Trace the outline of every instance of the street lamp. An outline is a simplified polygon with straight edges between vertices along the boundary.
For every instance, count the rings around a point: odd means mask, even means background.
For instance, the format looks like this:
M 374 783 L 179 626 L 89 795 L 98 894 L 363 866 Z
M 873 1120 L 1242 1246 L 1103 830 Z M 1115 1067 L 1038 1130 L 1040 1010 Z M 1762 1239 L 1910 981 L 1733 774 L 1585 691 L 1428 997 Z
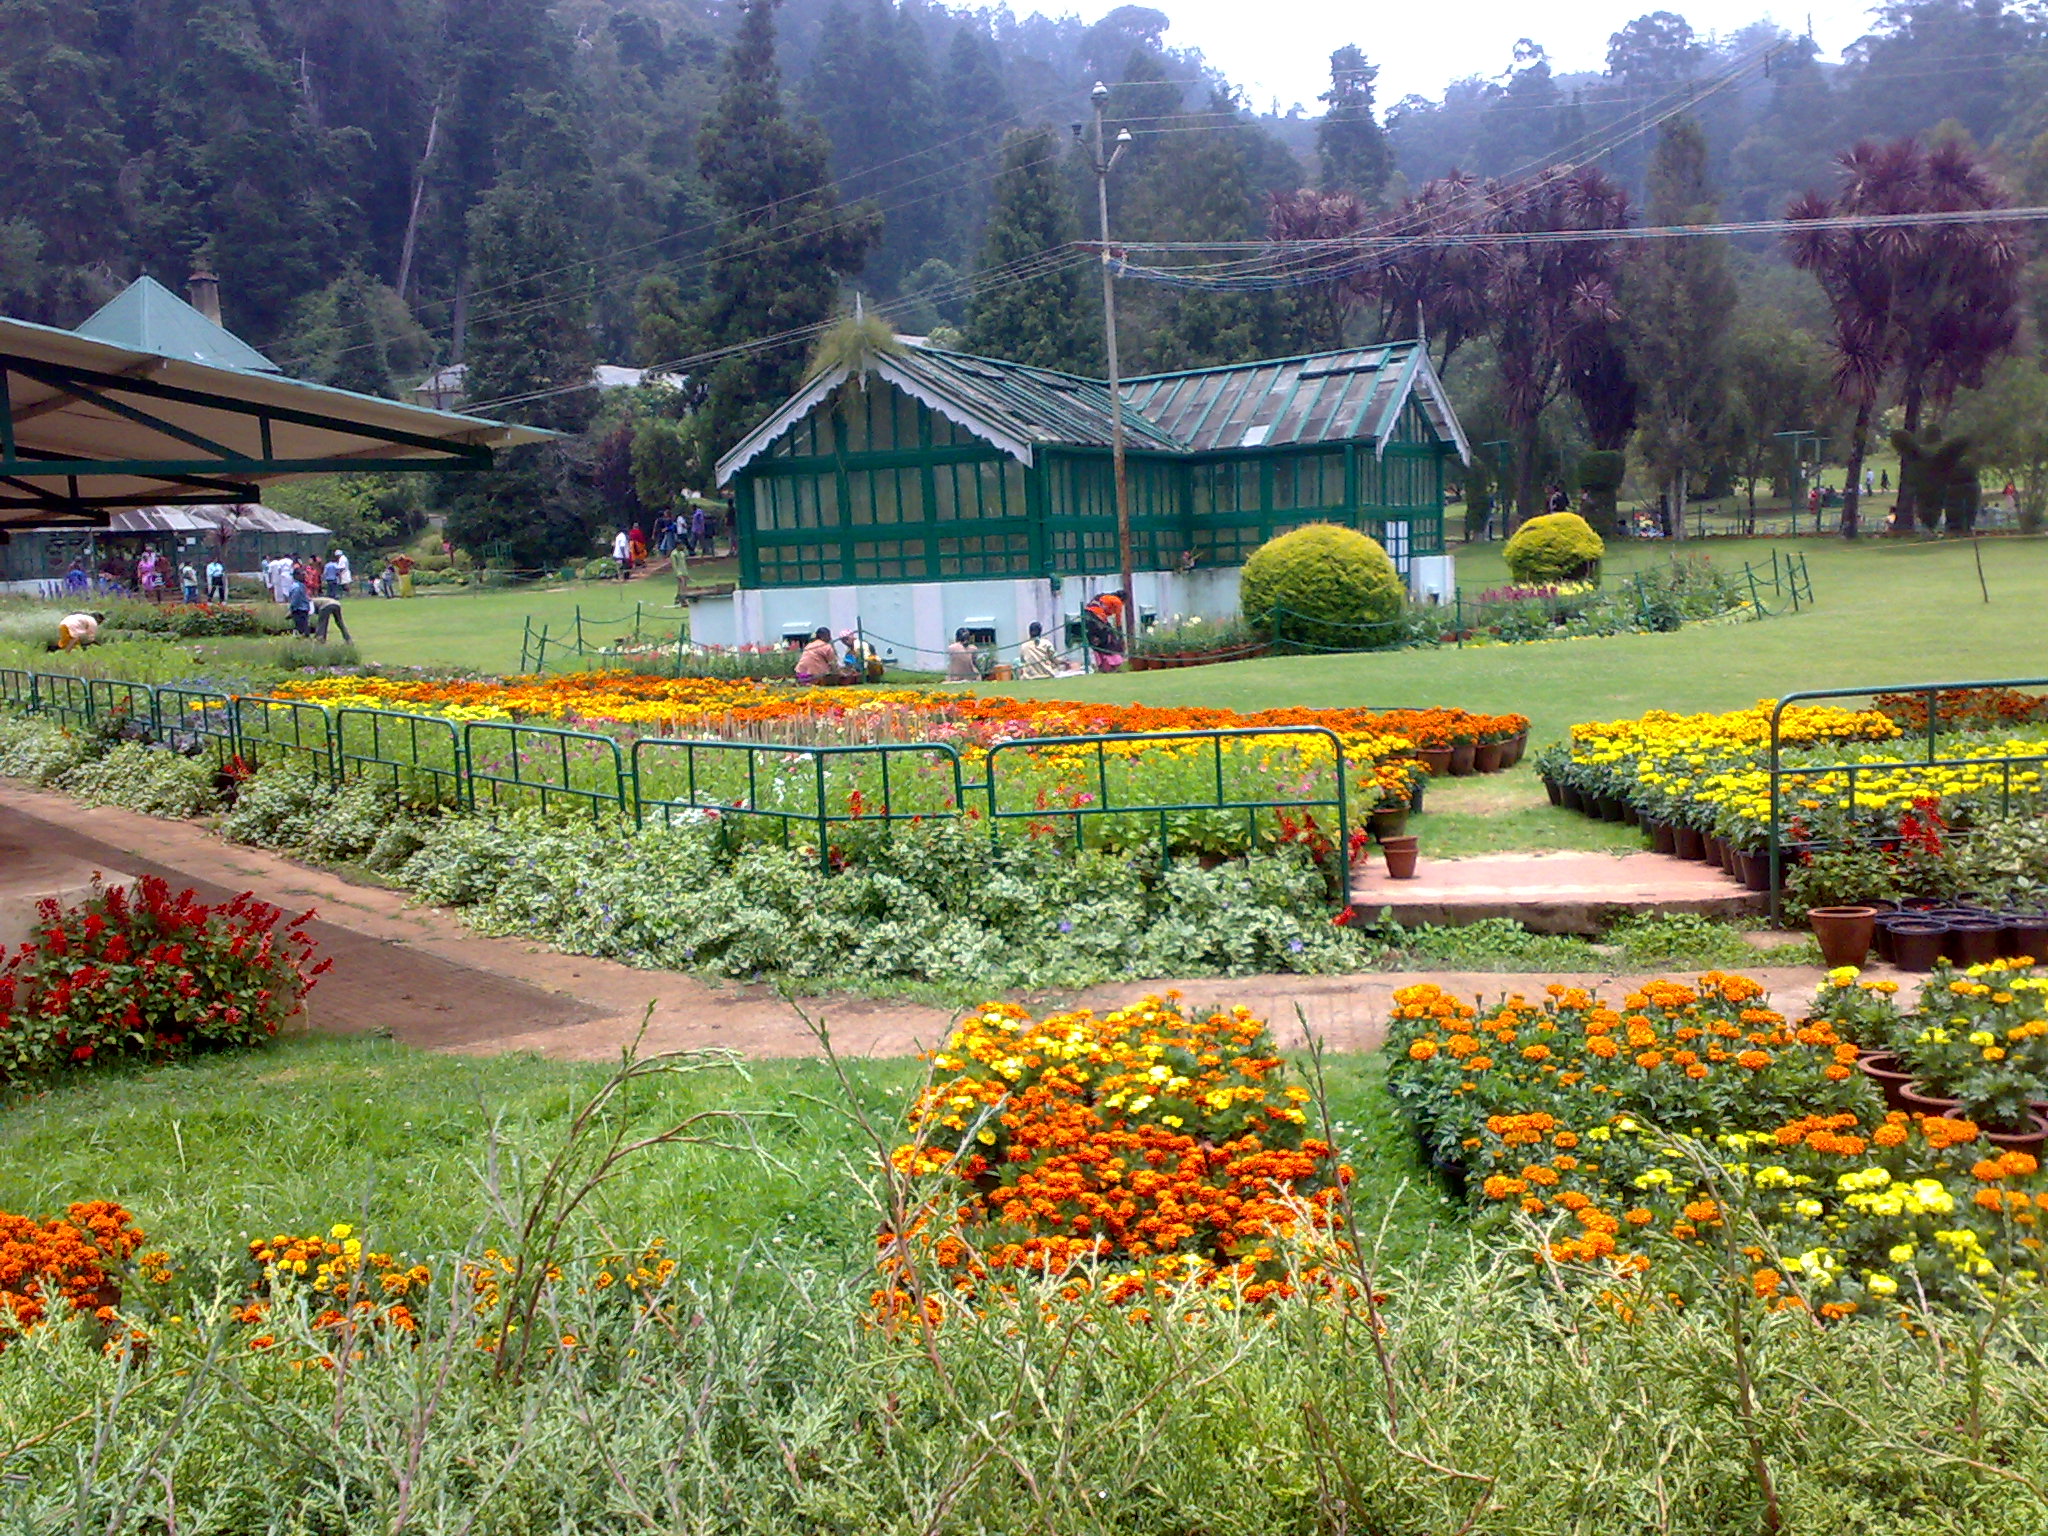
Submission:
M 1112 144 L 1106 137 L 1105 111 L 1111 94 L 1107 86 L 1098 81 L 1091 91 L 1095 127 L 1092 162 L 1097 179 L 1107 363 L 1112 425 L 1112 445 L 1119 559 L 1121 571 L 1126 657 L 1135 652 L 1137 619 L 1124 425 L 1107 192 L 1109 174 L 1133 140 L 1128 128 L 1119 131 Z

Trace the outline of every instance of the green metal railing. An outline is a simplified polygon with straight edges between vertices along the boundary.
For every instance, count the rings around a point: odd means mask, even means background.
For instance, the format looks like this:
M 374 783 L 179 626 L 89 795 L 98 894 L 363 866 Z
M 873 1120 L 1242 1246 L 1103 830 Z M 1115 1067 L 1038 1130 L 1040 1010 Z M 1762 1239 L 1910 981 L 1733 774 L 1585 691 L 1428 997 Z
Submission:
M 458 724 L 446 718 L 351 706 L 333 712 L 332 758 L 336 780 L 371 778 L 387 781 L 395 793 L 410 802 L 466 806 L 471 779 Z
M 304 701 L 255 696 L 237 696 L 231 701 L 237 754 L 252 768 L 275 762 L 296 762 L 332 782 L 335 776 L 331 713 L 321 705 Z
M 1346 763 L 1340 738 L 1326 727 L 1295 726 L 1023 739 L 1001 742 L 989 748 L 986 765 L 985 789 L 991 828 L 999 834 L 1006 820 L 1070 829 L 1075 848 L 1086 847 L 1089 823 L 1103 829 L 1107 818 L 1155 819 L 1162 866 L 1170 864 L 1178 827 L 1192 817 L 1215 814 L 1234 821 L 1238 812 L 1244 814 L 1247 847 L 1258 845 L 1258 814 L 1301 810 L 1307 817 L 1324 808 L 1335 814 L 1335 828 L 1325 830 L 1339 859 L 1348 858 L 1349 806 Z M 1328 743 L 1334 762 L 1334 789 L 1331 794 L 1251 799 L 1233 797 L 1227 788 L 1224 743 L 1251 738 L 1320 740 Z M 1207 748 L 1215 786 L 1213 800 L 1119 799 L 1110 770 L 1110 747 L 1136 743 L 1182 744 Z M 1093 757 L 1093 795 L 1085 804 L 1004 806 L 1001 797 L 1001 762 L 1016 753 L 1062 749 Z
M 186 740 L 205 749 L 219 767 L 225 768 L 237 755 L 233 699 L 220 692 L 159 684 L 155 689 L 155 725 L 159 734 L 176 748 Z
M 888 829 L 897 824 L 961 813 L 969 790 L 958 749 L 948 743 L 887 743 L 817 746 L 742 743 L 711 739 L 644 738 L 633 743 L 630 759 L 636 825 L 658 818 L 663 825 L 674 825 L 679 814 L 715 818 L 724 830 L 754 822 L 769 824 L 784 847 L 801 828 L 823 869 L 831 869 L 835 825 Z M 894 793 L 905 777 L 904 760 L 920 758 L 925 766 L 907 771 L 944 773 L 945 809 L 902 809 Z M 873 767 L 876 791 L 870 804 L 867 789 L 849 781 L 860 768 Z M 794 798 L 800 803 L 771 803 Z
M 0 706 L 82 728 L 123 717 L 176 748 L 207 752 L 218 765 L 299 763 L 331 784 L 378 778 L 407 798 L 476 810 L 571 807 L 594 818 L 671 825 L 693 813 L 712 815 L 732 829 L 767 823 L 781 843 L 815 845 L 821 869 L 834 868 L 835 840 L 852 827 L 882 830 L 922 819 L 986 817 L 997 835 L 1021 821 L 1065 825 L 1078 847 L 1113 840 L 1128 826 L 1144 823 L 1155 835 L 1162 865 L 1169 863 L 1199 816 L 1243 825 L 1247 847 L 1263 842 L 1261 816 L 1330 814 L 1334 824 L 1318 828 L 1342 857 L 1352 823 L 1350 773 L 1338 735 L 1324 727 L 1305 726 L 1017 739 L 991 748 L 981 780 L 970 780 L 958 747 L 941 741 L 812 746 L 653 737 L 626 743 L 603 733 L 513 722 L 475 721 L 261 696 L 233 696 L 207 689 L 0 670 Z M 1292 794 L 1239 793 L 1230 782 L 1225 751 L 1230 742 L 1254 738 L 1328 744 L 1335 783 Z M 1048 751 L 1093 756 L 1090 799 L 1051 808 L 1006 802 L 1007 768 L 1021 754 Z M 1134 746 L 1207 753 L 1200 784 L 1178 800 L 1135 792 L 1111 761 Z M 1151 841 L 1147 836 L 1121 839 L 1126 847 Z
M 537 804 L 544 813 L 564 801 L 580 806 L 595 818 L 608 811 L 625 817 L 632 813 L 624 753 L 617 738 L 599 733 L 505 722 L 469 721 L 462 727 L 462 755 L 467 777 L 467 804 L 473 808 L 487 801 L 493 808 Z M 494 751 L 489 744 L 502 738 L 503 745 Z
M 1985 754 L 1965 757 L 1942 756 L 1939 745 L 1942 729 L 1940 695 L 1981 690 L 2048 687 L 2048 677 L 1983 681 L 1904 684 L 1801 691 L 1782 696 L 1772 710 L 1766 767 L 1769 783 L 1768 857 L 1770 914 L 1774 922 L 1780 917 L 1786 848 L 1786 785 L 1791 780 L 1810 792 L 1818 781 L 1840 778 L 1849 809 L 1855 809 L 1857 778 L 1917 769 L 1996 770 L 2000 776 L 2000 810 L 2011 811 L 2015 771 L 2039 774 L 2048 766 L 2048 755 Z M 1926 711 L 1925 729 L 1917 733 L 1920 755 L 1913 759 L 1873 763 L 1786 764 L 1782 734 L 1783 715 L 1795 705 L 1836 700 L 1875 699 L 1881 696 L 1920 698 Z M 2039 786 L 2029 786 L 2030 792 L 2040 794 Z

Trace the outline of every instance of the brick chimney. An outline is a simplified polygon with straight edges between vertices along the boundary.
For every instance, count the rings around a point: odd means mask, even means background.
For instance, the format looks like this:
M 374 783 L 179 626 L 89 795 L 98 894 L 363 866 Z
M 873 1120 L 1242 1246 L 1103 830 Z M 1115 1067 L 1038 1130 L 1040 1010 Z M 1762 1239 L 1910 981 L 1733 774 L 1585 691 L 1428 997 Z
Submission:
M 207 263 L 203 261 L 195 266 L 188 281 L 189 301 L 196 310 L 216 324 L 222 323 L 218 277 Z

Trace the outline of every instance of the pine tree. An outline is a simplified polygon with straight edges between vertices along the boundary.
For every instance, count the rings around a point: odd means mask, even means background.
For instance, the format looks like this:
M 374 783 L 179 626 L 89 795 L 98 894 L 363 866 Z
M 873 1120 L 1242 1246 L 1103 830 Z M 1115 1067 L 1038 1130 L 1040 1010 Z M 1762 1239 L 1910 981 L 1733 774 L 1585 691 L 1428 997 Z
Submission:
M 870 207 L 843 207 L 828 176 L 828 146 L 812 125 L 796 125 L 785 115 L 776 53 L 775 0 L 743 0 L 740 26 L 726 62 L 722 95 L 698 135 L 699 160 L 722 216 L 705 291 L 689 330 L 695 352 L 748 347 L 713 364 L 700 386 L 699 426 L 711 458 L 723 452 L 794 390 L 802 375 L 810 331 L 830 318 L 844 280 L 858 274 L 879 233 L 879 217 Z M 658 331 L 664 318 L 650 309 L 642 314 Z
M 963 21 L 955 30 L 949 46 L 940 90 L 941 116 L 954 140 L 947 152 L 948 158 L 965 169 L 965 176 L 947 203 L 946 258 L 962 267 L 977 247 L 991 206 L 991 191 L 1002 150 L 1005 128 L 1013 114 L 1002 72 L 1002 59 L 983 24 Z
M 528 99 L 528 109 L 497 149 L 507 166 L 469 216 L 469 244 L 478 289 L 489 296 L 471 328 L 466 385 L 469 398 L 491 413 L 573 435 L 589 425 L 595 409 L 590 297 L 581 231 L 590 191 L 590 166 L 569 107 L 558 96 Z M 533 445 L 504 454 L 494 471 L 459 478 L 451 492 L 450 537 L 480 553 L 501 548 L 520 569 L 543 568 L 593 550 L 599 512 L 589 445 L 573 442 Z
M 1328 109 L 1315 130 L 1322 192 L 1350 192 L 1371 206 L 1380 203 L 1393 164 L 1391 151 L 1373 111 L 1377 70 L 1356 45 L 1344 45 L 1330 56 L 1331 88 L 1319 98 Z
M 1704 468 L 1729 411 L 1728 332 L 1737 297 L 1723 242 L 1717 237 L 1683 237 L 1648 242 L 1624 276 L 1625 307 L 1629 317 L 1629 371 L 1638 384 L 1638 440 L 1645 465 L 1664 492 L 1674 535 L 1682 537 L 1691 476 Z M 1717 215 L 1716 201 L 1707 183 L 1707 142 L 1696 121 L 1681 117 L 1663 127 L 1650 165 L 1647 219 L 1652 226 L 1710 223 Z
M 37 321 L 72 323 L 107 294 L 92 270 L 100 264 L 123 264 L 128 248 L 118 192 L 123 156 L 118 123 L 109 107 L 111 82 L 100 14 L 92 0 L 13 0 L 0 9 L 0 178 L 13 213 L 6 242 L 9 313 Z
M 1078 265 L 1020 281 L 998 279 L 995 274 L 1014 263 L 1060 249 L 1079 237 L 1074 210 L 1060 167 L 1059 138 L 1049 126 L 1015 132 L 1008 138 L 978 268 L 991 282 L 971 303 L 965 337 L 968 350 L 1042 367 L 1092 374 L 1103 369 L 1098 307 L 1088 302 L 1087 281 L 1092 273 Z
M 1145 238 L 1181 241 L 1233 241 L 1250 237 L 1255 227 L 1255 204 L 1245 140 L 1258 131 L 1238 121 L 1239 105 L 1227 90 L 1216 88 L 1203 111 L 1169 124 L 1156 142 L 1140 182 L 1132 188 L 1125 216 L 1131 229 L 1145 231 Z M 1274 304 L 1270 296 L 1198 291 L 1140 289 L 1129 307 L 1139 343 L 1132 350 L 1136 367 L 1162 371 L 1252 360 L 1271 350 Z

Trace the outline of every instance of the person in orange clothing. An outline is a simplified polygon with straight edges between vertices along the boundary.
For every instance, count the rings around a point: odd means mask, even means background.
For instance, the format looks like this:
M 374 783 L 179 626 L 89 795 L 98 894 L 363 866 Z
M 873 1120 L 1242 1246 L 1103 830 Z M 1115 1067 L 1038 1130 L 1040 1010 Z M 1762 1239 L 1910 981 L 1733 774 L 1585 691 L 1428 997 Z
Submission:
M 1115 670 L 1123 665 L 1125 649 L 1123 626 L 1124 601 L 1120 594 L 1112 592 L 1099 595 L 1083 607 L 1084 630 L 1098 670 Z

